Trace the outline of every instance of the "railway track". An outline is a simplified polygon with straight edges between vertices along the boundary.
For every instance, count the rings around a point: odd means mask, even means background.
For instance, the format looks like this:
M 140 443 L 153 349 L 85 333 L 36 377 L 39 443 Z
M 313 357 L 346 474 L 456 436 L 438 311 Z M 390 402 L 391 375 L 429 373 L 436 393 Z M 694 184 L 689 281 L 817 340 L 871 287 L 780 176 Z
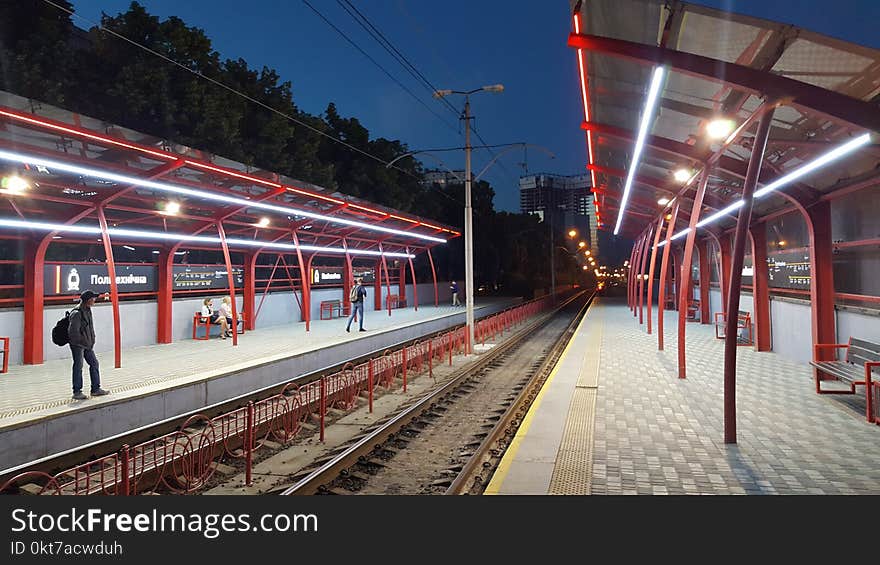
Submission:
M 528 409 L 559 357 L 593 298 L 584 293 L 576 296 L 563 305 L 554 315 L 543 317 L 481 356 L 419 399 L 413 399 L 397 411 L 294 475 L 287 484 L 277 486 L 269 492 L 285 495 L 330 494 L 477 494 L 481 492 Z

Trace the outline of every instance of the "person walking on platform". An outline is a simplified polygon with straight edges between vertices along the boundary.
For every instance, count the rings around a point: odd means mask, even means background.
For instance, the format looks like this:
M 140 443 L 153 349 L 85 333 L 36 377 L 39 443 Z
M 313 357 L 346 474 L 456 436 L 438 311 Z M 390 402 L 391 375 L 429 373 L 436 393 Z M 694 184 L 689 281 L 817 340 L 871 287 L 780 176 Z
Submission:
M 346 332 L 350 332 L 350 328 L 353 320 L 357 317 L 359 324 L 359 331 L 363 332 L 366 331 L 363 326 L 364 312 L 364 303 L 367 293 L 366 288 L 361 284 L 363 280 L 359 277 L 355 279 L 356 285 L 351 290 L 350 297 L 352 313 L 348 320 Z
M 73 358 L 72 376 L 73 394 L 73 400 L 84 400 L 88 398 L 82 393 L 83 380 L 82 375 L 83 361 L 88 362 L 91 384 L 91 396 L 102 396 L 110 393 L 101 388 L 98 360 L 93 350 L 96 339 L 91 308 L 100 295 L 90 290 L 86 290 L 81 294 L 79 304 L 70 313 L 68 330 L 69 342 Z
M 456 281 L 453 280 L 451 283 L 450 288 L 452 292 L 452 306 L 460 306 L 461 304 L 459 300 L 459 288 Z

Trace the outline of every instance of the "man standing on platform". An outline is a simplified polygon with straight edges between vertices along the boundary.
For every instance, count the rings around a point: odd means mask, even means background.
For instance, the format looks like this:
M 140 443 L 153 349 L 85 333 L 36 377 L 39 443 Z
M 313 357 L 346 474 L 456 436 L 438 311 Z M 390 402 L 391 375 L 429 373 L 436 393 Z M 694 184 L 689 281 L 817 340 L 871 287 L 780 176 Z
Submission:
M 452 281 L 450 288 L 452 293 L 452 306 L 460 306 L 459 295 L 459 288 L 456 281 Z
M 352 313 L 348 320 L 346 332 L 350 332 L 350 326 L 356 315 L 360 326 L 359 331 L 363 332 L 366 331 L 363 326 L 364 310 L 364 303 L 367 293 L 366 288 L 361 284 L 363 280 L 359 277 L 355 279 L 356 284 L 354 288 L 351 289 L 350 297 Z
M 89 367 L 91 386 L 91 396 L 101 396 L 109 394 L 106 390 L 102 389 L 100 383 L 99 364 L 93 349 L 96 340 L 91 308 L 100 295 L 90 290 L 86 290 L 81 294 L 79 304 L 71 311 L 68 328 L 69 342 L 73 358 L 72 378 L 73 390 L 73 400 L 84 400 L 88 398 L 82 392 L 83 381 L 82 376 L 83 361 L 87 362 Z

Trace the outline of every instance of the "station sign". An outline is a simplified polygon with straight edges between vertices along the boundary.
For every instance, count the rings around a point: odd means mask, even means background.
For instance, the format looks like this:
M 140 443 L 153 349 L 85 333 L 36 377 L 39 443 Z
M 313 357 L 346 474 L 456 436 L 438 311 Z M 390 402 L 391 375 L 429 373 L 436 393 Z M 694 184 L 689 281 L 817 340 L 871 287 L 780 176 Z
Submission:
M 44 296 L 67 295 L 78 295 L 88 289 L 98 293 L 105 293 L 110 292 L 110 279 L 106 263 L 82 263 L 80 264 L 50 264 L 44 265 Z M 121 293 L 144 292 L 153 292 L 157 290 L 157 267 L 153 265 L 115 265 L 117 291 Z
M 809 255 L 801 252 L 792 252 L 794 253 L 776 254 L 768 259 L 769 279 L 769 286 L 776 287 L 806 290 L 810 289 L 812 275 Z
M 225 266 L 210 266 L 174 265 L 172 270 L 173 274 L 173 281 L 172 286 L 173 290 L 201 290 L 228 289 L 228 272 Z M 236 288 L 242 287 L 244 280 L 243 269 L 239 267 L 233 267 L 234 283 Z
M 313 267 L 311 271 L 311 278 L 310 276 L 311 285 L 327 285 L 342 286 L 344 281 L 344 275 L 342 267 L 321 267 Z
M 354 267 L 353 272 L 354 278 L 361 277 L 363 284 L 371 283 L 375 283 L 375 273 L 374 269 L 370 268 L 362 268 Z

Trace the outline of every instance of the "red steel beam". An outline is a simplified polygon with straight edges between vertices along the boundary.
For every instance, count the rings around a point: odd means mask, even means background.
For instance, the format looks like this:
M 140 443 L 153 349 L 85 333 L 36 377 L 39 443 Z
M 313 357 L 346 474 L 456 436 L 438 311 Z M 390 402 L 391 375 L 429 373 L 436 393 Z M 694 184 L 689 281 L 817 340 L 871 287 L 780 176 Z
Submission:
M 656 259 L 657 257 L 659 240 L 661 235 L 664 218 L 664 216 L 660 215 L 655 231 L 653 245 L 651 248 L 651 255 L 649 271 L 647 305 L 648 314 L 647 319 L 647 332 L 650 336 L 652 332 L 652 306 Z
M 668 221 L 665 241 L 661 263 L 660 280 L 658 303 L 658 350 L 664 350 L 664 313 L 666 301 L 666 284 L 669 271 L 669 256 L 672 244 L 671 239 L 677 219 L 680 206 L 679 199 L 675 199 L 671 216 Z
M 120 325 L 119 302 L 119 295 L 116 280 L 116 274 L 114 258 L 112 247 L 108 231 L 108 226 L 103 207 L 99 206 L 97 210 L 108 273 L 110 281 L 110 291 L 113 315 L 114 351 L 115 368 L 121 368 L 121 340 Z
M 435 307 L 439 306 L 439 294 L 437 280 L 436 272 L 430 249 L 431 248 L 427 248 L 427 253 L 432 273 L 432 278 L 434 287 L 435 303 Z
M 699 240 L 697 244 L 699 267 L 700 297 L 700 320 L 703 325 L 710 323 L 710 290 L 711 266 L 709 257 L 708 240 Z
M 238 343 L 237 321 L 238 319 L 234 281 L 234 274 L 229 249 L 227 243 L 222 221 L 218 221 L 216 225 L 222 248 L 227 271 L 227 275 L 229 287 L 229 292 L 231 300 L 232 320 L 231 328 L 232 334 L 232 345 L 237 347 Z
M 782 76 L 774 73 L 703 56 L 625 40 L 592 35 L 571 33 L 567 44 L 572 47 L 629 59 L 645 65 L 662 65 L 682 73 L 734 86 L 758 95 L 767 95 L 773 98 L 786 100 L 792 106 L 811 110 L 840 121 L 875 131 L 880 131 L 880 114 L 872 103 L 860 100 L 829 90 Z
M 702 204 L 708 183 L 710 170 L 710 166 L 708 164 L 702 171 L 693 204 L 689 222 L 689 232 L 687 233 L 681 269 L 681 282 L 679 290 L 678 335 L 678 375 L 680 379 L 686 378 L 686 320 L 688 309 L 688 303 L 692 297 L 692 279 L 691 272 L 693 260 L 693 253 L 696 236 L 696 225 L 699 220 L 702 208 Z
M 767 262 L 767 248 L 766 227 L 764 223 L 754 223 L 748 228 L 751 235 L 753 266 L 753 293 L 755 337 L 755 350 L 760 351 L 771 351 L 770 310 L 769 274 Z
M 640 264 L 640 279 L 638 288 L 639 294 L 639 323 L 640 325 L 644 323 L 643 311 L 644 295 L 644 284 L 647 274 L 647 258 L 651 236 L 653 235 L 653 225 L 650 225 L 645 233 L 641 259 Z

